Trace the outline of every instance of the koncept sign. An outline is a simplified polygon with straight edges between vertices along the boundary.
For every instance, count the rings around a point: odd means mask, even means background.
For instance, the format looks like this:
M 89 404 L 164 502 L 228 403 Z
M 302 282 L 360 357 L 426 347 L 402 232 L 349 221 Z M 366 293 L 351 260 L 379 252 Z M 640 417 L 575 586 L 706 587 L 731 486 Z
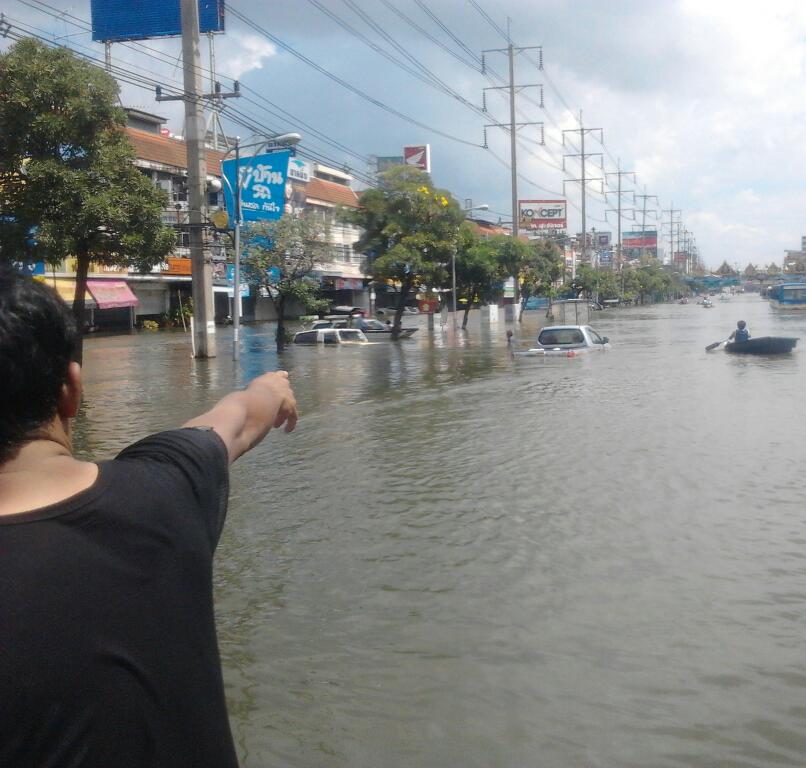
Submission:
M 567 202 L 563 200 L 518 200 L 519 216 L 519 228 L 526 230 L 564 230 L 567 226 Z
M 410 166 L 415 167 L 430 173 L 431 171 L 430 144 L 425 145 L 409 146 L 403 146 L 403 159 L 405 164 Z

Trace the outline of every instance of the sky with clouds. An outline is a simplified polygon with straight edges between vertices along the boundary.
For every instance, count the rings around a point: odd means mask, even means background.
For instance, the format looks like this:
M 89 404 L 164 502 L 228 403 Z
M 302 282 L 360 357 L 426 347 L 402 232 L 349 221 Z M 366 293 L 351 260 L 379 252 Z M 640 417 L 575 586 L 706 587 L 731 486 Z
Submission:
M 706 266 L 782 263 L 784 249 L 799 249 L 801 234 L 806 235 L 806 121 L 801 97 L 806 91 L 806 4 L 799 0 L 770 0 L 764 4 L 742 0 L 435 0 L 299 0 L 295 3 L 231 1 L 226 33 L 215 38 L 217 68 L 225 89 L 235 77 L 244 84 L 244 97 L 227 102 L 226 130 L 246 138 L 254 126 L 266 131 L 297 131 L 303 135 L 301 148 L 365 175 L 369 155 L 399 155 L 403 144 L 431 143 L 433 179 L 460 199 L 471 199 L 510 219 L 509 135 L 499 128 L 487 129 L 489 149 L 483 149 L 484 124 L 508 120 L 508 104 L 502 92 L 487 91 L 488 114 L 479 114 L 483 89 L 500 83 L 470 66 L 483 49 L 503 48 L 508 18 L 516 46 L 543 46 L 544 72 L 536 67 L 538 51 L 516 57 L 516 82 L 544 85 L 544 109 L 537 89 L 526 89 L 519 95 L 519 121 L 544 123 L 545 146 L 539 145 L 540 127 L 526 126 L 519 130 L 519 197 L 529 199 L 563 197 L 563 179 L 580 177 L 578 161 L 562 156 L 579 152 L 577 139 L 562 130 L 578 128 L 579 109 L 586 127 L 602 128 L 603 147 L 596 131 L 586 137 L 586 152 L 601 153 L 605 173 L 612 174 L 618 165 L 636 175 L 624 177 L 624 188 L 659 196 L 660 210 L 681 209 L 683 226 L 693 232 Z M 103 46 L 91 42 L 89 1 L 7 0 L 5 13 L 12 24 L 102 60 Z M 132 46 L 113 45 L 113 62 L 134 77 L 149 77 L 174 86 L 181 83 L 180 41 L 166 38 Z M 123 103 L 167 115 L 172 130 L 182 133 L 182 105 L 154 102 L 153 89 L 126 83 L 122 90 Z M 589 184 L 587 227 L 616 232 L 614 193 L 602 198 L 599 182 Z M 580 229 L 579 184 L 565 185 L 572 232 Z M 495 74 L 506 75 L 506 57 L 492 52 L 485 59 Z M 628 216 L 634 202 L 625 194 L 623 230 L 638 228 Z M 331 79 L 337 78 L 400 114 L 393 114 Z M 588 176 L 601 177 L 598 155 L 589 160 Z M 321 72 L 288 51 L 287 46 L 320 67 Z

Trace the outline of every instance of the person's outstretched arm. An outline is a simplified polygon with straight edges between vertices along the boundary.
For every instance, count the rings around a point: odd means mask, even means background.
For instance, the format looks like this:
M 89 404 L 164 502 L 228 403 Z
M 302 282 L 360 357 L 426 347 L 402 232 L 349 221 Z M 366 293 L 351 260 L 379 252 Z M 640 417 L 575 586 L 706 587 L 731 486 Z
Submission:
M 298 419 L 297 404 L 285 370 L 265 374 L 251 381 L 246 389 L 232 393 L 224 397 L 210 410 L 186 422 L 183 427 L 211 427 L 222 439 L 227 447 L 230 463 L 261 442 L 272 427 L 276 428 L 285 425 L 285 433 L 293 431 Z

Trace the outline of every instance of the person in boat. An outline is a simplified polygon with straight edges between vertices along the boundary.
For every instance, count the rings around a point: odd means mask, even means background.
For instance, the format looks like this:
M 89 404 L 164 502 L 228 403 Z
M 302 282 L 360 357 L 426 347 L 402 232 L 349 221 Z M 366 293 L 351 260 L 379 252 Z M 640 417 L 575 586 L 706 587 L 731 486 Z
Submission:
M 0 368 L 4 373 L 0 415 L 0 669 L 0 766 L 238 768 L 227 712 L 213 610 L 213 558 L 226 514 L 229 464 L 263 440 L 272 427 L 293 431 L 299 415 L 286 372 L 264 374 L 179 428 L 154 434 L 126 447 L 116 458 L 96 464 L 73 455 L 70 424 L 81 404 L 82 372 L 76 357 L 78 337 L 68 306 L 46 285 L 8 269 L 0 270 Z
M 746 323 L 743 319 L 737 322 L 737 327 L 731 334 L 729 338 L 730 341 L 741 342 L 747 342 L 750 338 L 750 334 L 746 327 Z

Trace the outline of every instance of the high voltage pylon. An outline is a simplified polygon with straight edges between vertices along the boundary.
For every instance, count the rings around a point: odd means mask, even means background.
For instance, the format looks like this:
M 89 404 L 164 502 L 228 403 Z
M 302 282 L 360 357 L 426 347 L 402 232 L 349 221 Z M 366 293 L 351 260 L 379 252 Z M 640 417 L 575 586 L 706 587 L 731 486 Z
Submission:
M 656 206 L 659 202 L 657 195 L 646 195 L 646 187 L 645 185 L 643 194 L 635 195 L 636 200 L 642 200 L 642 204 L 641 208 L 642 212 L 641 228 L 642 234 L 642 242 L 645 235 L 644 234 L 646 230 L 646 218 L 648 210 L 647 201 L 651 199 L 656 200 Z M 657 209 L 649 209 L 649 211 L 657 221 L 658 217 Z M 645 247 L 642 243 L 640 250 L 640 254 L 643 258 L 645 254 Z M 656 256 L 658 255 L 656 246 Z
M 511 148 L 511 179 L 512 233 L 513 238 L 518 238 L 519 229 L 518 193 L 517 176 L 517 132 L 519 128 L 531 125 L 541 126 L 540 144 L 544 144 L 543 127 L 543 122 L 516 122 L 516 94 L 523 90 L 536 87 L 540 89 L 540 107 L 543 108 L 543 84 L 529 84 L 515 85 L 515 56 L 530 50 L 539 50 L 539 62 L 538 69 L 542 70 L 542 46 L 514 46 L 510 39 L 508 47 L 499 49 L 487 49 L 482 52 L 482 74 L 486 74 L 486 53 L 505 53 L 508 58 L 509 80 L 508 84 L 483 89 L 483 109 L 486 113 L 486 90 L 508 90 L 509 96 L 510 119 L 508 123 L 494 123 L 485 125 L 483 146 L 487 149 L 487 128 L 494 127 L 507 128 L 510 134 Z M 514 289 L 514 304 L 519 302 L 519 286 L 516 278 Z
M 672 201 L 669 209 L 663 210 L 662 213 L 669 213 L 669 222 L 663 222 L 663 226 L 668 226 L 669 233 L 670 255 L 670 264 L 674 265 L 674 261 L 675 247 L 674 249 L 675 234 L 679 237 L 679 229 L 682 223 L 681 219 L 682 209 L 674 209 Z
M 634 190 L 622 190 L 622 178 L 626 176 L 632 177 L 632 184 L 636 183 L 634 172 L 621 170 L 620 157 L 617 161 L 617 172 L 605 173 L 605 177 L 614 176 L 618 178 L 616 191 L 605 191 L 605 200 L 608 194 L 617 194 L 617 205 L 616 209 L 607 209 L 605 212 L 605 219 L 608 212 L 614 212 L 617 216 L 617 242 L 616 259 L 612 262 L 611 267 L 615 269 L 621 266 L 622 258 L 622 229 L 621 225 L 623 216 L 622 201 L 624 195 L 629 194 L 633 195 L 633 204 L 635 200 Z M 634 221 L 635 209 L 628 209 Z
M 600 157 L 599 169 L 603 170 L 602 153 L 585 153 L 585 136 L 589 133 L 598 132 L 600 144 L 603 140 L 602 128 L 584 128 L 582 112 L 580 109 L 579 118 L 579 128 L 563 130 L 563 146 L 566 146 L 566 133 L 578 133 L 580 138 L 580 153 L 563 154 L 563 169 L 565 173 L 565 158 L 579 157 L 581 166 L 581 177 L 577 179 L 571 179 L 563 180 L 563 190 L 565 194 L 565 183 L 579 183 L 581 194 L 582 242 L 582 261 L 587 261 L 588 252 L 586 222 L 586 207 L 587 183 L 598 180 L 603 186 L 604 177 L 588 178 L 586 172 L 586 158 L 596 156 Z M 572 261 L 572 280 L 576 278 L 576 261 L 575 257 Z

